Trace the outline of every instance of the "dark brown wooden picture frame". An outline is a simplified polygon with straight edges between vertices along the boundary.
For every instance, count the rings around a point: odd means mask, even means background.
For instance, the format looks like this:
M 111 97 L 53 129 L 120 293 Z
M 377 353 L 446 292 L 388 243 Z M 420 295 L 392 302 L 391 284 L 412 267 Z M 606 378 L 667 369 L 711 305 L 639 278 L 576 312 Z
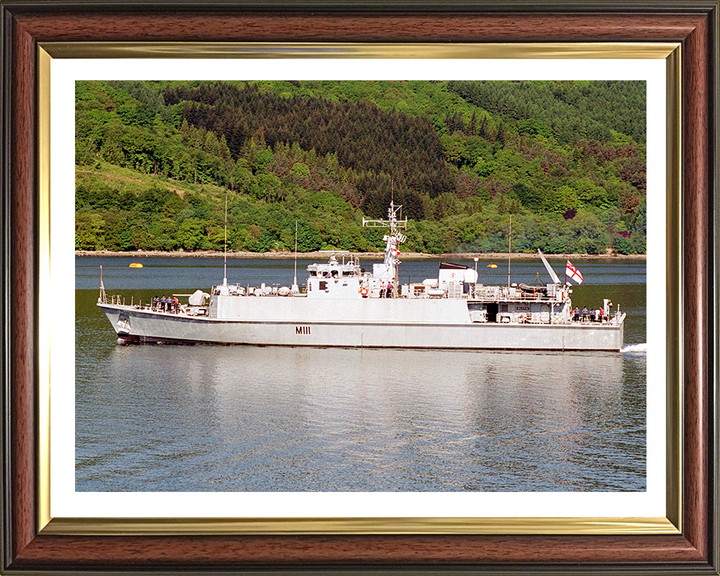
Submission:
M 7 574 L 144 572 L 343 573 L 536 573 L 719 573 L 718 502 L 718 420 L 717 145 L 718 1 L 552 2 L 540 6 L 521 2 L 379 3 L 241 2 L 150 2 L 16 1 L 2 2 L 2 150 L 0 172 L 2 191 L 3 388 L 2 403 L 2 556 L 0 570 Z M 38 322 L 38 44 L 90 42 L 359 42 L 380 43 L 677 42 L 681 44 L 682 96 L 681 292 L 684 296 L 682 356 L 682 530 L 680 534 L 580 535 L 437 534 L 277 535 L 63 535 L 44 533 L 38 529 Z

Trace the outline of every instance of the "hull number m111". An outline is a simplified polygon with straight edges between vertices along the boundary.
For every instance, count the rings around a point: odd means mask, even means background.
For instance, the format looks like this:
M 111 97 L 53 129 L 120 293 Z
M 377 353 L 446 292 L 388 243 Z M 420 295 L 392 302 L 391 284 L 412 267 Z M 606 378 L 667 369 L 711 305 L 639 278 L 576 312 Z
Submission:
M 310 327 L 311 326 L 296 326 L 295 331 L 296 335 L 309 335 L 311 334 Z

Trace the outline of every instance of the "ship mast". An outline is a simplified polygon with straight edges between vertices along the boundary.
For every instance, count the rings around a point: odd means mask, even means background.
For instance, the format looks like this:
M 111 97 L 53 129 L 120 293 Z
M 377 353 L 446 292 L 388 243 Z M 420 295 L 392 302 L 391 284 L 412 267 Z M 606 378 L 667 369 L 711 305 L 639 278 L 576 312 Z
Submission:
M 392 197 L 388 213 L 388 218 L 385 220 L 373 220 L 363 218 L 363 226 L 379 228 L 380 227 L 385 227 L 389 228 L 389 234 L 384 235 L 383 239 L 386 243 L 385 256 L 384 262 L 385 270 L 393 270 L 393 296 L 397 298 L 398 292 L 398 279 L 399 281 L 398 266 L 400 263 L 399 257 L 400 253 L 398 245 L 406 241 L 407 237 L 398 231 L 401 228 L 407 228 L 407 218 L 400 219 L 401 205 L 395 206 Z
M 298 222 L 296 219 L 295 226 L 295 240 L 294 263 L 294 275 L 293 284 L 291 289 L 292 293 L 299 293 L 299 288 L 297 282 L 297 261 L 298 239 Z
M 100 265 L 100 283 L 98 303 L 105 303 L 107 302 L 107 298 L 105 288 L 103 283 L 103 279 L 102 274 L 103 267 L 104 266 Z
M 227 288 L 227 217 L 228 195 L 226 190 L 225 205 L 225 211 L 224 234 L 224 267 L 223 286 Z

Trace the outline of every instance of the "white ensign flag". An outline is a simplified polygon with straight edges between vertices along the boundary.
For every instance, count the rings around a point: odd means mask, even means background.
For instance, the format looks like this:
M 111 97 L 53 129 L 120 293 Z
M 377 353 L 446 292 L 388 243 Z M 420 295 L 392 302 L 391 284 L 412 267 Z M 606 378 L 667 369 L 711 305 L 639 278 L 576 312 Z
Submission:
M 581 284 L 583 280 L 583 277 L 579 270 L 573 266 L 569 260 L 567 260 L 566 267 L 566 272 L 565 272 L 567 276 L 578 284 Z

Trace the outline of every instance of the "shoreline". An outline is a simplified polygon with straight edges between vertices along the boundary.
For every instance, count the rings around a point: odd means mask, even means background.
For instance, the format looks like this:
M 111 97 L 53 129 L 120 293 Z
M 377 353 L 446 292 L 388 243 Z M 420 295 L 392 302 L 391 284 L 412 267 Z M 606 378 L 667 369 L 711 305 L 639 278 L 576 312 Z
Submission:
M 207 251 L 184 252 L 180 251 L 171 252 L 155 251 L 112 251 L 102 250 L 98 251 L 76 250 L 75 257 L 129 257 L 140 258 L 159 257 L 182 258 L 223 258 L 223 252 Z M 495 260 L 499 262 L 506 261 L 508 257 L 508 253 L 479 253 L 465 252 L 438 254 L 429 254 L 408 252 L 401 255 L 402 259 L 410 261 L 417 260 L 472 260 L 476 257 L 480 260 Z M 581 261 L 604 260 L 632 260 L 643 261 L 647 260 L 647 254 L 622 255 L 618 254 L 601 254 L 597 255 L 583 254 L 544 254 L 549 260 L 566 259 Z M 276 259 L 285 260 L 294 258 L 295 254 L 289 251 L 260 253 L 259 252 L 228 252 L 227 257 L 231 259 Z M 376 260 L 384 258 L 384 252 L 348 252 L 336 251 L 337 255 L 353 255 L 365 260 L 372 259 Z M 297 253 L 298 259 L 327 259 L 330 251 L 317 252 Z M 537 253 L 512 253 L 510 257 L 514 260 L 534 260 L 538 258 Z

